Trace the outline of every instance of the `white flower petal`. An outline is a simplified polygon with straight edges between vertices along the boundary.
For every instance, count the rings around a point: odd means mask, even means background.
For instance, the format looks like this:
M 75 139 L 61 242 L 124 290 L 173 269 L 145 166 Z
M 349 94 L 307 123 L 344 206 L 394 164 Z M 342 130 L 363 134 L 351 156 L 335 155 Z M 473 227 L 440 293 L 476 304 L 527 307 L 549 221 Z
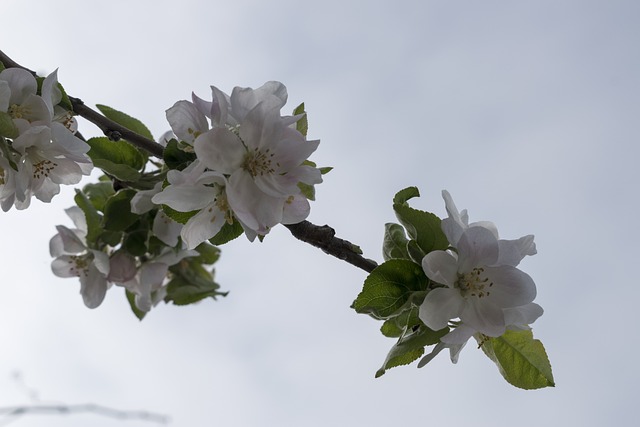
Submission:
M 215 128 L 197 137 L 194 143 L 194 150 L 199 160 L 210 169 L 225 174 L 231 174 L 235 171 L 241 168 L 245 159 L 247 152 L 240 139 L 232 132 L 223 128 Z
M 438 283 L 453 287 L 458 279 L 458 262 L 455 256 L 448 252 L 436 250 L 429 253 L 422 259 L 422 266 L 425 273 L 429 279 Z
M 501 308 L 518 307 L 532 302 L 535 298 L 537 293 L 535 284 L 532 278 L 527 274 L 512 266 L 505 265 L 497 267 L 485 267 L 484 272 L 489 280 L 493 285 L 490 289 L 490 295 L 486 298 Z
M 492 265 L 497 261 L 499 253 L 499 248 L 498 241 L 490 230 L 480 227 L 473 227 L 464 230 L 459 240 L 457 245 L 459 260 L 459 266 L 458 271 L 462 273 L 470 272 L 473 268 L 488 265 Z
M 517 307 L 503 309 L 506 326 L 520 326 L 529 325 L 533 323 L 542 315 L 544 311 L 541 306 L 535 303 L 531 303 Z
M 195 105 L 188 101 L 177 101 L 170 109 L 166 110 L 166 117 L 173 131 L 178 138 L 185 142 L 192 143 L 201 134 L 208 131 L 209 127 L 206 117 L 197 109 Z
M 446 288 L 437 288 L 432 290 L 428 293 L 419 309 L 419 318 L 430 328 L 434 330 L 439 330 L 447 326 L 449 320 L 454 319 L 459 317 L 463 310 L 464 304 L 464 299 L 460 296 L 460 292 L 456 289 Z
M 215 236 L 221 229 L 225 222 L 225 214 L 218 209 L 215 205 L 209 205 L 203 209 L 197 214 L 189 219 L 182 229 L 181 236 L 187 248 L 192 249 L 196 247 L 201 243 Z

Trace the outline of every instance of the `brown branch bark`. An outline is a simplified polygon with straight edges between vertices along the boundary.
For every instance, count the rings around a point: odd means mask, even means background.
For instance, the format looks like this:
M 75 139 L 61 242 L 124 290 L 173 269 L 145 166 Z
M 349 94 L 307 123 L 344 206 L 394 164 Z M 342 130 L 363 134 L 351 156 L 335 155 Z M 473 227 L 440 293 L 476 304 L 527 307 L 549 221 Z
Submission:
M 290 231 L 294 237 L 321 249 L 326 253 L 351 264 L 368 272 L 373 271 L 377 266 L 376 262 L 363 257 L 359 247 L 348 241 L 335 237 L 335 230 L 327 225 L 321 226 L 314 225 L 308 221 L 303 221 L 297 224 L 285 225 Z

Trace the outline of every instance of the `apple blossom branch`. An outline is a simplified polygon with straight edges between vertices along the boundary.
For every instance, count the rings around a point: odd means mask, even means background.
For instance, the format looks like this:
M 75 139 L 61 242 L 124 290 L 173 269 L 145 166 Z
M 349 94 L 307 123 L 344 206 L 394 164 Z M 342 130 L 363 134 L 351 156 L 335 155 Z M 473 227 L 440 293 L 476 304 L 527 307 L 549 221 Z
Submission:
M 305 220 L 297 224 L 285 225 L 296 238 L 321 249 L 326 253 L 351 264 L 368 272 L 377 267 L 377 263 L 362 256 L 361 252 L 357 246 L 345 240 L 335 237 L 335 231 L 327 225 L 317 226 Z M 109 119 L 86 105 L 81 99 L 69 96 L 74 112 L 97 126 L 109 139 L 116 141 L 123 139 L 159 158 L 163 157 L 163 146 Z M 21 68 L 36 76 L 35 72 L 17 63 L 0 50 L 0 61 L 7 68 Z

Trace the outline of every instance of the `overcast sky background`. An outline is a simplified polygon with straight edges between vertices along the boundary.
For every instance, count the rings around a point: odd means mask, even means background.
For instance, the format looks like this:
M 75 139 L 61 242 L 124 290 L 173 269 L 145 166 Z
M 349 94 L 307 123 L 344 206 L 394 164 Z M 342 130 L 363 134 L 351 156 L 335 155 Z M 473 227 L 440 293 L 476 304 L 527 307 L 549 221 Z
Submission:
M 309 113 L 310 137 L 323 141 L 311 160 L 335 168 L 318 188 L 309 221 L 333 226 L 339 235 L 361 246 L 367 256 L 381 262 L 383 223 L 395 220 L 390 203 L 395 191 L 414 184 L 423 194 L 412 205 L 445 216 L 440 190 L 449 189 L 459 208 L 468 208 L 472 220 L 494 220 L 505 239 L 535 233 L 539 253 L 520 264 L 538 284 L 538 301 L 547 311 L 533 326 L 551 357 L 557 387 L 535 391 L 517 390 L 503 381 L 494 364 L 472 345 L 464 349 L 456 366 L 443 354 L 422 370 L 412 366 L 392 369 L 379 379 L 373 377 L 394 341 L 379 334 L 379 323 L 349 309 L 367 274 L 294 239 L 283 227 L 274 229 L 264 242 L 251 244 L 243 237 L 225 246 L 215 275 L 229 297 L 188 307 L 160 305 L 141 323 L 131 314 L 121 288 L 112 288 L 102 306 L 93 311 L 83 307 L 77 280 L 55 278 L 50 271 L 49 240 L 58 224 L 71 224 L 62 210 L 72 203 L 73 188 L 67 188 L 49 206 L 35 201 L 27 211 L 5 213 L 0 221 L 2 281 L 0 317 L 0 406 L 35 403 L 96 403 L 120 409 L 142 409 L 172 416 L 172 426 L 307 426 L 470 425 L 479 426 L 630 425 L 637 404 L 638 360 L 638 209 L 640 101 L 640 3 L 633 1 L 325 1 L 313 4 L 297 1 L 112 0 L 108 2 L 0 0 L 0 49 L 24 65 L 46 74 L 59 66 L 59 78 L 69 93 L 91 104 L 108 104 L 143 120 L 157 137 L 168 129 L 163 110 L 194 92 L 207 99 L 212 84 L 229 93 L 235 85 L 256 87 L 269 80 L 280 80 L 288 86 L 290 110 L 304 100 Z M 66 416 L 25 416 L 11 426 L 150 426 L 148 422 L 115 420 L 90 414 Z M 17 371 L 38 396 L 37 402 L 11 376 Z M 97 129 L 84 121 L 80 129 L 85 136 L 98 135 Z

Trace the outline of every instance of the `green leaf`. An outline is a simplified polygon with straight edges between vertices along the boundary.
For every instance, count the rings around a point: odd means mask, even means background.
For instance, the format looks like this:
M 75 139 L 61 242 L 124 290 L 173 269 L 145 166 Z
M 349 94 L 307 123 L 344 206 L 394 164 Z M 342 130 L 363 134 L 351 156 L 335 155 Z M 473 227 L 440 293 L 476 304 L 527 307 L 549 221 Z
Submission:
M 436 215 L 409 207 L 406 202 L 411 198 L 419 196 L 419 190 L 415 187 L 408 187 L 395 194 L 393 208 L 400 223 L 405 227 L 410 238 L 416 241 L 424 253 L 428 253 L 434 250 L 444 250 L 450 245 L 441 227 L 441 220 Z
M 123 246 L 126 251 L 130 254 L 136 256 L 142 256 L 146 254 L 148 250 L 147 245 L 148 230 L 136 230 L 136 231 L 126 234 L 123 242 Z
M 168 217 L 181 224 L 186 224 L 190 218 L 196 215 L 200 210 L 196 210 L 188 212 L 181 212 L 176 210 L 172 208 L 167 205 L 162 205 L 162 210 Z
M 3 65 L 2 61 L 0 61 L 0 71 L 3 71 L 5 68 L 4 63 Z
M 102 221 L 102 216 L 84 194 L 80 190 L 76 190 L 76 195 L 73 199 L 77 205 L 84 213 L 87 224 L 87 233 L 86 240 L 89 248 L 98 249 L 97 241 L 103 230 L 101 225 Z
M 333 171 L 333 167 L 323 167 L 319 168 L 321 175 L 322 175 L 329 173 L 332 169 Z
M 412 198 L 421 196 L 417 187 L 409 187 L 399 191 L 394 197 L 392 202 L 395 204 L 402 204 L 400 205 L 406 204 L 406 202 Z
M 383 375 L 386 370 L 397 366 L 406 365 L 416 360 L 424 354 L 424 347 L 430 345 L 436 344 L 442 336 L 448 333 L 449 329 L 445 328 L 438 331 L 433 331 L 422 324 L 417 330 L 400 338 L 396 344 L 390 350 L 381 368 L 376 373 L 375 377 L 377 378 Z
M 146 315 L 148 313 L 141 310 L 136 306 L 135 301 L 135 294 L 125 289 L 126 297 L 128 301 L 132 311 L 136 317 L 140 320 L 142 320 Z
M 238 237 L 243 234 L 244 230 L 238 220 L 234 220 L 232 224 L 225 222 L 223 226 L 219 232 L 213 237 L 208 241 L 214 245 L 222 245 Z
M 425 256 L 425 253 L 415 240 L 410 240 L 407 244 L 407 251 L 409 255 L 410 259 L 419 264 L 421 264 L 422 260 Z
M 500 337 L 485 339 L 481 346 L 486 355 L 496 363 L 501 374 L 510 384 L 523 389 L 536 389 L 555 386 L 550 363 L 544 347 L 540 341 L 533 338 L 532 330 L 508 331 Z
M 383 257 L 385 261 L 396 258 L 405 259 L 410 259 L 407 249 L 407 245 L 408 241 L 405 234 L 404 228 L 398 224 L 392 223 L 387 223 L 385 226 L 385 230 L 383 244 Z
M 72 112 L 73 115 L 73 106 L 69 97 L 61 83 L 57 82 L 59 83 L 57 85 L 61 92 L 62 96 L 61 101 L 57 104 L 61 107 L 68 111 Z
M 144 137 L 153 141 L 154 140 L 153 136 L 146 126 L 141 121 L 130 116 L 124 113 L 104 105 L 97 104 L 96 106 L 105 116 L 111 120 Z
M 305 106 L 302 102 L 299 106 L 294 109 L 293 114 L 294 115 L 304 114 L 304 116 L 300 118 L 296 124 L 296 128 L 303 136 L 307 137 L 308 127 L 308 120 L 307 115 L 305 111 Z
M 201 255 L 196 259 L 203 264 L 209 265 L 213 264 L 220 258 L 220 254 L 221 250 L 215 246 L 209 244 L 204 242 L 198 246 L 194 249 Z
M 104 211 L 104 207 L 108 198 L 112 196 L 115 192 L 113 188 L 113 184 L 109 181 L 103 181 L 96 183 L 91 183 L 84 186 L 82 191 L 92 204 L 98 211 Z
M 408 331 L 412 331 L 416 327 L 422 325 L 418 315 L 419 313 L 419 305 L 413 305 L 412 307 L 404 311 L 397 316 L 389 319 L 384 322 L 380 330 L 384 336 L 391 337 L 400 337 Z
M 108 199 L 105 205 L 103 221 L 103 226 L 105 230 L 114 231 L 124 231 L 132 225 L 140 216 L 131 212 L 131 199 L 136 194 L 136 190 L 124 189 L 119 191 Z
M 213 281 L 213 277 L 195 258 L 188 258 L 169 268 L 173 274 L 173 278 L 169 283 L 167 287 L 167 294 L 165 298 L 165 302 L 172 302 L 176 305 L 185 305 L 197 302 L 208 297 L 212 298 L 215 300 L 217 296 L 226 296 L 228 292 L 221 292 L 217 289 L 221 287 Z
M 11 139 L 16 138 L 19 134 L 18 129 L 13 121 L 12 117 L 6 112 L 0 111 L 0 135 Z
M 18 171 L 18 167 L 14 160 L 12 155 L 11 150 L 6 139 L 1 134 L 0 137 L 0 147 L 1 155 L 8 161 L 9 165 L 13 170 Z
M 352 306 L 358 313 L 365 313 L 379 319 L 386 319 L 397 313 L 410 299 L 413 293 L 426 290 L 428 280 L 425 275 L 420 265 L 408 260 L 400 259 L 392 259 L 380 265 L 370 273 L 364 283 L 363 289 L 354 302 Z
M 88 154 L 92 160 L 95 166 L 101 169 L 107 173 L 122 181 L 137 181 L 141 176 L 140 172 L 145 164 L 145 158 L 134 146 L 123 140 L 115 142 L 105 137 L 94 137 L 87 141 L 91 148 Z
M 167 144 L 163 152 L 163 159 L 166 165 L 171 169 L 176 169 L 181 170 L 185 168 L 189 163 L 193 162 L 196 158 L 195 153 L 191 152 L 187 152 L 179 148 L 178 141 L 175 139 L 171 139 Z
M 309 200 L 315 201 L 315 187 L 312 185 L 301 182 L 298 182 L 298 187 L 301 191 L 302 195 Z

